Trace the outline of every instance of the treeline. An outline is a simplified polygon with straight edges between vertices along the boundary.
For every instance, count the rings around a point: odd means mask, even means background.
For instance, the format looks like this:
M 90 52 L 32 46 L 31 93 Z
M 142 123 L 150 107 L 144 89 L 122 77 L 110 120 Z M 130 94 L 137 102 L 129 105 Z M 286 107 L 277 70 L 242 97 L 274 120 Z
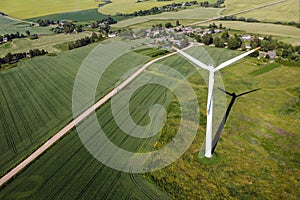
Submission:
M 38 18 L 37 23 L 40 24 L 38 25 L 43 27 L 57 24 L 59 24 L 59 21 L 54 22 L 56 21 L 45 19 L 47 20 L 39 19 Z
M 281 21 L 273 22 L 263 22 L 258 20 L 254 18 L 236 17 L 238 16 L 232 15 L 230 16 L 224 16 L 219 18 L 220 20 L 229 21 L 235 21 L 252 22 L 258 22 L 265 23 L 278 24 L 292 26 L 299 28 L 300 28 L 300 23 L 294 22 L 295 21 L 285 22 L 279 22 Z
M 107 25 L 116 24 L 117 22 L 117 21 L 110 17 L 106 18 L 105 18 L 101 20 L 97 20 L 93 22 L 90 26 L 92 27 L 90 28 L 97 28 L 101 26 L 106 24 Z
M 0 68 L 1 70 L 1 66 L 5 64 L 11 64 L 20 61 L 22 59 L 29 57 L 34 57 L 44 55 L 49 53 L 43 49 L 41 50 L 37 49 L 33 49 L 28 52 L 18 53 L 13 54 L 11 53 L 7 53 L 4 57 L 0 58 Z
M 58 25 L 58 26 L 54 28 L 53 28 L 50 30 L 57 34 L 64 33 L 66 34 L 71 33 L 78 32 L 76 33 L 81 32 L 83 32 L 83 26 L 81 25 L 77 25 L 71 22 L 63 22 L 59 24 Z
M 174 3 L 165 5 L 161 7 L 154 7 L 150 9 L 146 10 L 134 11 L 136 12 L 125 14 L 121 13 L 117 13 L 118 16 L 142 16 L 159 14 L 165 12 L 176 11 L 181 8 L 184 7 L 195 5 L 198 5 L 202 7 L 212 7 L 219 8 L 222 6 L 220 5 L 224 3 L 224 0 L 219 0 L 215 3 L 211 4 L 207 1 L 202 2 L 194 1 L 189 1 L 181 3 Z
M 21 34 L 18 32 L 15 33 L 2 35 L 0 35 L 0 44 L 5 40 L 3 39 L 8 40 L 5 42 L 12 41 L 14 39 L 18 38 L 22 38 L 27 37 L 23 34 Z
M 94 31 L 91 36 L 92 37 L 85 37 L 77 40 L 73 42 L 68 43 L 68 49 L 71 50 L 77 48 L 82 47 L 95 42 L 103 40 L 103 37 L 101 33 L 98 36 Z
M 237 21 L 252 22 L 260 22 L 260 21 L 254 18 L 250 18 L 238 17 L 234 15 L 230 15 L 232 16 L 228 16 L 220 17 L 220 20 L 229 21 Z

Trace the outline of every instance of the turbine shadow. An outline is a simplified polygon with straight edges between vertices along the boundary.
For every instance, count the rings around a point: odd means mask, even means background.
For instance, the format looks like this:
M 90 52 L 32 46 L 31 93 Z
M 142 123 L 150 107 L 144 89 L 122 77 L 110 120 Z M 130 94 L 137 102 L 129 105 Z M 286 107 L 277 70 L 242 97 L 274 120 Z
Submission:
M 245 95 L 256 91 L 261 90 L 261 88 L 256 89 L 242 93 L 238 95 L 235 93 L 230 93 L 220 88 L 218 89 L 220 90 L 228 95 L 230 95 L 232 97 L 228 107 L 224 116 L 221 122 L 221 123 L 218 128 L 214 138 L 212 142 L 212 147 L 211 154 L 213 154 L 217 145 L 224 127 L 231 110 L 234 103 L 236 99 L 237 98 Z

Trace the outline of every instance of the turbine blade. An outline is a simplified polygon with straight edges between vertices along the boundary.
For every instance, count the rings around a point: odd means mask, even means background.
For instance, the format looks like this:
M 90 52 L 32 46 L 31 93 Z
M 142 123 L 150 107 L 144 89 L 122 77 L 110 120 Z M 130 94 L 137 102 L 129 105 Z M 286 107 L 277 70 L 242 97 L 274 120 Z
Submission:
M 260 88 L 258 88 L 256 89 L 242 93 L 236 96 L 238 97 L 251 93 L 262 89 Z
M 226 91 L 219 87 L 218 89 L 227 94 L 228 95 L 233 96 L 233 94 Z
M 195 58 L 186 53 L 181 50 L 178 49 L 174 47 L 172 48 L 174 49 L 180 54 L 184 57 L 186 58 L 198 66 L 204 69 L 211 71 L 213 69 Z
M 216 71 L 217 71 L 228 66 L 249 55 L 259 49 L 260 49 L 260 47 L 255 49 L 254 49 L 250 51 L 240 55 L 225 62 L 221 64 L 213 70 Z

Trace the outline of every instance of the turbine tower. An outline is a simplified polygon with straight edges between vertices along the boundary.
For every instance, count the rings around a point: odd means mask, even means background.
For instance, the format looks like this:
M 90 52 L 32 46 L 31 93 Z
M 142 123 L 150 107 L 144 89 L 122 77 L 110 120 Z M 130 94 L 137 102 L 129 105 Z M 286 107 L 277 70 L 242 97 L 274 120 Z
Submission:
M 226 67 L 243 58 L 254 52 L 259 49 L 260 49 L 260 47 L 240 55 L 225 62 L 221 64 L 215 68 L 212 64 L 208 65 L 205 64 L 193 57 L 183 51 L 173 47 L 176 51 L 184 57 L 192 62 L 201 68 L 205 69 L 209 71 L 209 84 L 208 89 L 207 108 L 206 112 L 207 118 L 206 132 L 205 151 L 205 157 L 210 158 L 212 157 L 212 129 L 213 109 L 213 95 L 214 79 L 214 73 Z

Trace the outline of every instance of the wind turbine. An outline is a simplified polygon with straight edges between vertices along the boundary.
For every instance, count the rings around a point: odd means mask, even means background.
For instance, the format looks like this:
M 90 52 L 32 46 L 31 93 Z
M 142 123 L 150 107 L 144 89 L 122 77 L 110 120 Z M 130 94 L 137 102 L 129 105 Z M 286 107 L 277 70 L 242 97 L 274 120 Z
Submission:
M 220 125 L 218 128 L 218 129 L 212 142 L 212 146 L 211 154 L 213 154 L 217 145 L 223 129 L 228 117 L 232 107 L 236 99 L 237 98 L 253 92 L 260 90 L 260 88 L 245 92 L 238 95 L 235 94 L 237 93 L 230 93 L 220 88 L 219 88 L 220 90 L 229 95 L 232 97 L 228 107 Z
M 241 59 L 245 57 L 259 49 L 260 49 L 260 47 L 240 55 L 225 62 L 221 64 L 215 68 L 212 64 L 208 65 L 205 64 L 181 50 L 180 50 L 175 47 L 173 47 L 178 53 L 200 67 L 209 71 L 209 84 L 208 89 L 207 108 L 206 112 L 207 118 L 206 135 L 205 148 L 205 157 L 210 158 L 212 157 L 212 129 L 213 109 L 213 95 L 214 79 L 214 73 L 224 68 Z

